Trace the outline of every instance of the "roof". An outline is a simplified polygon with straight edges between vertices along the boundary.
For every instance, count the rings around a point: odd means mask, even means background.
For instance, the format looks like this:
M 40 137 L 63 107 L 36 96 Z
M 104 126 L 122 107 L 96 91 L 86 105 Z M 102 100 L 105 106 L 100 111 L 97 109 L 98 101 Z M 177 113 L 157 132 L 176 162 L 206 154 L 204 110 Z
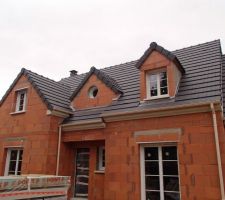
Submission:
M 223 105 L 224 107 L 223 112 L 225 117 L 225 55 L 223 55 L 222 58 L 222 82 L 223 96 Z
M 18 81 L 22 75 L 26 76 L 31 84 L 34 88 L 48 109 L 52 110 L 56 108 L 70 111 L 70 106 L 69 108 L 70 103 L 69 99 L 70 95 L 70 90 L 69 86 L 64 85 L 60 83 L 50 79 L 42 76 L 38 74 L 24 68 L 22 68 L 20 72 L 7 91 L 0 101 L 0 105 L 2 104 Z
M 77 95 L 81 89 L 85 84 L 90 77 L 94 74 L 98 77 L 97 78 L 101 80 L 105 85 L 111 89 L 116 93 L 118 93 L 122 94 L 123 92 L 121 88 L 115 80 L 111 77 L 102 71 L 95 68 L 96 67 L 91 67 L 90 71 L 87 73 L 80 83 L 76 88 L 70 98 L 71 102 L 74 98 Z
M 223 90 L 225 87 L 225 56 L 221 57 L 221 46 L 219 40 L 213 41 L 193 46 L 170 52 L 159 46 L 154 46 L 157 50 L 166 55 L 171 59 L 177 59 L 185 71 L 182 77 L 176 97 L 172 99 L 168 98 L 160 99 L 143 103 L 140 102 L 140 71 L 137 66 L 144 60 L 143 56 L 138 60 L 104 68 L 100 70 L 93 68 L 87 73 L 72 76 L 62 79 L 58 82 L 47 78 L 30 71 L 23 68 L 8 90 L 1 100 L 0 105 L 6 98 L 16 83 L 22 75 L 27 76 L 29 81 L 33 86 L 43 101 L 49 109 L 59 108 L 64 110 L 71 111 L 70 104 L 70 99 L 76 95 L 91 75 L 94 74 L 100 79 L 109 87 L 113 89 L 114 91 L 122 94 L 118 100 L 114 100 L 111 105 L 103 107 L 99 107 L 73 111 L 73 115 L 65 120 L 64 123 L 72 123 L 76 121 L 91 119 L 98 119 L 103 114 L 133 110 L 140 110 L 171 105 L 173 106 L 192 103 L 212 101 L 220 101 L 222 98 L 222 82 L 221 75 L 222 67 L 221 62 L 223 57 Z M 223 92 L 223 97 L 225 97 L 225 89 Z
M 137 61 L 136 66 L 139 69 L 145 61 L 150 55 L 153 51 L 156 51 L 163 55 L 168 59 L 172 61 L 184 75 L 185 71 L 182 65 L 176 55 L 169 51 L 164 48 L 156 43 L 157 42 L 152 42 L 150 45 L 150 46 L 145 52 L 141 58 Z
M 193 46 L 174 51 L 171 53 L 177 57 L 185 70 L 185 73 L 182 77 L 176 97 L 172 99 L 166 98 L 145 103 L 140 103 L 140 72 L 137 66 L 139 60 L 121 64 L 101 69 L 102 72 L 106 73 L 118 83 L 123 90 L 123 95 L 109 106 L 98 108 L 93 108 L 82 110 L 75 110 L 73 116 L 65 120 L 64 123 L 72 123 L 75 121 L 90 119 L 99 118 L 101 114 L 127 111 L 136 109 L 148 109 L 151 107 L 175 105 L 179 105 L 192 103 L 212 101 L 221 101 L 221 48 L 219 40 L 213 41 Z M 60 82 L 70 86 L 74 89 L 78 86 L 86 74 L 82 74 L 75 77 L 69 77 L 61 80 Z

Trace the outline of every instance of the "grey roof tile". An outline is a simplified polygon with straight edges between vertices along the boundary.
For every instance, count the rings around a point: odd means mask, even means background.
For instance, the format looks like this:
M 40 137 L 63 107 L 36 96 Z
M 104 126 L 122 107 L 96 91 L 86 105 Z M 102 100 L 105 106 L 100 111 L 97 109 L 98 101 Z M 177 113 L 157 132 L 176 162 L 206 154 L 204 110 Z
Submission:
M 185 70 L 185 73 L 182 77 L 176 98 L 171 101 L 171 99 L 165 99 L 164 105 L 180 105 L 186 103 L 200 102 L 214 100 L 221 100 L 221 60 L 220 41 L 218 40 L 213 41 L 170 52 L 177 57 Z M 88 115 L 83 115 L 82 111 L 77 110 L 72 117 L 64 123 L 69 123 L 70 120 L 81 120 L 100 117 L 101 113 L 112 112 L 125 111 L 137 109 L 143 109 L 151 107 L 164 106 L 157 103 L 157 101 L 144 104 L 140 104 L 140 71 L 136 67 L 139 61 L 133 61 L 131 62 L 100 69 L 114 79 L 123 89 L 123 96 L 119 100 L 115 101 L 110 105 L 99 110 L 98 108 L 94 108 L 94 113 L 89 112 Z M 77 77 L 76 81 L 73 86 L 75 79 L 69 78 L 63 79 L 60 81 L 64 84 L 68 84 L 72 88 L 76 87 L 82 78 Z M 83 77 L 86 75 L 79 75 Z M 225 80 L 224 82 L 224 89 L 225 87 Z M 224 74 L 224 80 L 225 78 L 225 72 Z M 225 90 L 224 95 L 225 97 Z
M 225 55 L 222 55 L 222 85 L 223 99 L 223 107 L 224 117 L 225 115 Z
M 26 76 L 28 80 L 34 88 L 39 95 L 43 102 L 44 102 L 48 109 L 53 110 L 55 106 L 56 107 L 66 110 L 71 111 L 70 106 L 69 108 L 70 103 L 69 99 L 70 95 L 70 88 L 67 86 L 55 81 L 48 78 L 42 76 L 38 74 L 24 68 L 23 67 L 20 73 L 19 73 L 17 77 L 12 84 L 0 101 L 0 105 L 2 104 L 16 84 L 19 79 L 22 75 Z
M 114 100 L 111 105 L 104 107 L 99 107 L 81 110 L 76 110 L 70 118 L 65 119 L 64 123 L 71 123 L 74 121 L 99 118 L 102 113 L 124 111 L 142 109 L 173 105 L 179 105 L 188 103 L 209 101 L 212 100 L 221 100 L 221 70 L 222 72 L 223 83 L 223 100 L 225 103 L 225 55 L 222 56 L 222 61 L 221 60 L 221 48 L 219 40 L 213 41 L 193 46 L 170 52 L 166 50 L 158 45 L 153 43 L 143 56 L 138 60 L 104 68 L 100 70 L 94 69 L 88 73 L 72 76 L 61 79 L 58 83 L 52 80 L 44 77 L 23 68 L 20 73 L 1 100 L 0 104 L 2 103 L 14 86 L 21 75 L 23 74 L 28 77 L 28 79 L 49 109 L 51 109 L 55 106 L 63 109 L 70 110 L 70 98 L 78 91 L 79 91 L 91 73 L 95 73 L 102 80 L 108 84 L 108 86 L 123 94 L 118 100 Z M 146 57 L 152 49 L 155 49 L 170 59 L 177 59 L 185 72 L 182 77 L 176 97 L 172 99 L 167 98 L 162 100 L 153 101 L 146 103 L 140 103 L 140 72 L 137 67 Z M 221 65 L 221 61 L 223 68 L 223 72 Z

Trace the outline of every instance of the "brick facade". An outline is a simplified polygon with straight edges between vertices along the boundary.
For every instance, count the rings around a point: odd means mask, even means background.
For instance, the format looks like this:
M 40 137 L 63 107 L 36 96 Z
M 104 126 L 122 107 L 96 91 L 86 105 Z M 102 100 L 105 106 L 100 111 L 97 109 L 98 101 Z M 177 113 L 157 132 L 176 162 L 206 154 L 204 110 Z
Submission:
M 74 194 L 74 182 L 76 171 L 76 157 L 77 149 L 82 148 L 88 148 L 90 153 L 89 166 L 88 195 L 88 200 L 141 200 L 141 167 L 140 148 L 145 144 L 149 145 L 170 144 L 177 146 L 178 156 L 181 200 L 217 200 L 221 199 L 220 192 L 220 188 L 212 114 L 209 103 L 206 110 L 198 110 L 198 108 L 191 107 L 184 112 L 178 113 L 176 107 L 168 115 L 148 116 L 148 117 L 140 115 L 134 119 L 130 120 L 120 120 L 108 121 L 102 117 L 106 127 L 87 130 L 72 130 L 62 131 L 59 165 L 59 175 L 66 175 L 71 176 L 72 183 L 69 193 L 72 198 Z M 46 114 L 48 109 L 39 95 L 29 81 L 26 76 L 21 76 L 3 103 L 0 108 L 0 173 L 4 176 L 7 148 L 18 147 L 23 148 L 22 170 L 22 174 L 56 174 L 58 140 L 59 128 L 65 117 L 58 117 L 50 114 Z M 78 94 L 71 103 L 73 107 L 79 110 L 110 105 L 118 95 L 116 94 L 93 74 L 85 84 Z M 151 70 L 160 68 L 166 66 L 168 74 L 169 95 L 174 97 L 176 89 L 176 66 L 169 60 L 157 52 L 153 52 L 143 65 L 140 72 L 140 101 L 146 98 L 146 87 L 145 72 Z M 216 114 L 223 173 L 225 171 L 225 139 L 223 118 L 221 109 L 217 109 Z M 16 94 L 16 90 L 21 88 L 26 88 L 27 92 L 27 108 L 25 113 L 13 113 L 15 109 Z M 97 167 L 98 153 L 98 147 L 105 145 L 105 171 L 99 171 Z M 88 98 L 88 89 L 93 85 L 97 86 L 99 90 L 97 97 L 92 99 Z

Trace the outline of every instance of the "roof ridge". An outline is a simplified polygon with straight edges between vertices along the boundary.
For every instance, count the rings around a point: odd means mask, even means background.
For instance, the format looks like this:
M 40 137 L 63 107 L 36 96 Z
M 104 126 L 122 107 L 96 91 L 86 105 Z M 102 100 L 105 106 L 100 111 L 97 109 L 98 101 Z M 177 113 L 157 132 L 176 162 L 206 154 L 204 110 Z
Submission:
M 178 49 L 173 50 L 170 52 L 176 53 L 174 52 L 179 51 L 187 49 L 193 47 L 198 47 L 199 46 L 208 44 L 214 42 L 219 41 L 220 43 L 220 39 L 216 39 L 211 41 L 195 44 L 197 45 L 193 45 L 186 47 L 185 47 Z
M 183 75 L 185 72 L 185 70 L 177 57 L 174 53 L 157 44 L 156 42 L 152 42 L 148 48 L 140 58 L 136 64 L 135 65 L 137 69 L 139 69 L 150 55 L 152 54 L 152 52 L 156 51 L 160 54 L 164 56 L 169 60 L 173 62 L 178 68 Z
M 25 72 L 32 73 L 46 79 L 53 82 L 62 85 L 60 86 L 64 86 L 69 87 L 68 90 L 70 87 L 67 85 L 65 85 L 61 83 L 50 78 L 49 78 L 37 73 L 25 68 L 23 68 L 22 67 L 21 72 L 23 72 L 27 73 Z
M 70 98 L 71 102 L 74 98 L 82 88 L 83 86 L 92 75 L 93 74 L 95 74 L 97 77 L 99 79 L 108 87 L 112 89 L 115 93 L 120 93 L 122 94 L 123 92 L 121 88 L 117 82 L 111 77 L 106 73 L 98 69 L 97 70 L 94 66 L 92 67 L 91 67 L 88 73 L 84 77 L 80 83 L 72 94 Z
M 139 59 L 131 61 L 130 61 L 118 64 L 109 66 L 108 67 L 104 67 L 97 70 L 101 70 L 101 71 L 105 73 L 107 72 L 102 71 L 103 70 L 113 67 L 119 66 L 127 64 L 134 62 L 137 62 L 138 60 Z M 59 81 L 59 82 L 66 79 L 73 78 L 69 76 L 67 77 L 61 78 Z M 87 74 L 89 72 L 85 72 L 83 73 L 76 75 L 79 76 Z M 75 79 L 76 77 L 77 76 L 72 77 Z

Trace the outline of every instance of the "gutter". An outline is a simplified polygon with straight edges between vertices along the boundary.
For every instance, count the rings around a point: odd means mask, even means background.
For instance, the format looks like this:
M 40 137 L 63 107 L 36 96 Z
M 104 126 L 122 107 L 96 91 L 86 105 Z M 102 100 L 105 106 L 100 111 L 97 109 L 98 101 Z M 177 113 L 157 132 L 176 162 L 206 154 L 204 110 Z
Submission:
M 218 164 L 219 180 L 220 184 L 221 198 L 223 200 L 225 200 L 224 185 L 223 175 L 221 159 L 221 155 L 219 141 L 218 132 L 218 128 L 216 115 L 215 108 L 213 103 L 210 103 L 210 107 L 212 112 L 213 124 L 215 140 L 216 148 L 217 160 Z
M 61 140 L 62 136 L 61 138 L 62 133 L 62 129 L 61 125 L 59 125 L 58 140 L 57 155 L 56 171 L 56 176 L 58 176 L 59 172 L 59 166 L 60 154 L 61 144 Z

